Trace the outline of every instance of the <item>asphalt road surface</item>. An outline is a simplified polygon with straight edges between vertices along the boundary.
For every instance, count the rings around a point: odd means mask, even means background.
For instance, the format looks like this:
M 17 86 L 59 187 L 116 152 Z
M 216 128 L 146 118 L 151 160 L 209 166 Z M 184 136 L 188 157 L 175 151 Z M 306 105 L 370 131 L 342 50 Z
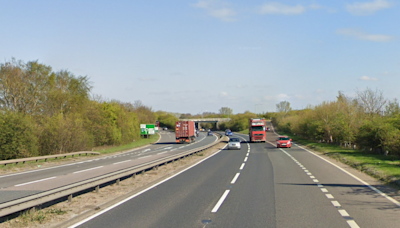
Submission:
M 177 175 L 130 198 L 125 201 L 104 210 L 71 227 L 191 227 L 235 227 L 239 228 L 250 227 L 277 227 L 281 228 L 300 227 L 330 227 L 334 228 L 379 227 L 391 228 L 400 227 L 400 204 L 389 197 L 380 194 L 367 185 L 333 164 L 294 144 L 291 149 L 277 149 L 275 143 L 276 135 L 272 132 L 268 132 L 269 143 L 251 143 L 243 142 L 241 150 L 223 150 Z M 240 137 L 244 141 L 249 138 L 244 135 L 236 134 L 232 137 Z
M 167 131 L 161 131 L 161 137 L 158 143 L 141 148 L 114 155 L 99 157 L 95 157 L 77 162 L 46 168 L 38 168 L 34 170 L 0 176 L 0 204 L 13 200 L 35 194 L 52 189 L 98 176 L 130 167 L 142 165 L 151 161 L 209 144 L 217 140 L 216 136 L 208 136 L 205 134 L 200 134 L 195 143 L 187 144 L 175 144 L 175 134 Z

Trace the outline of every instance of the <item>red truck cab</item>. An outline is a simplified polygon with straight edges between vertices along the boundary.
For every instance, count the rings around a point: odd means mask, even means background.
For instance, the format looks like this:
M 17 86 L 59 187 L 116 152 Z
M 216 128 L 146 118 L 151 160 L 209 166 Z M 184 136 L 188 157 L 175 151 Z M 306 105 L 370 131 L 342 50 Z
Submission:
M 264 118 L 252 118 L 250 119 L 249 120 L 249 141 L 252 142 L 266 142 L 266 130 L 265 132 L 266 123 Z

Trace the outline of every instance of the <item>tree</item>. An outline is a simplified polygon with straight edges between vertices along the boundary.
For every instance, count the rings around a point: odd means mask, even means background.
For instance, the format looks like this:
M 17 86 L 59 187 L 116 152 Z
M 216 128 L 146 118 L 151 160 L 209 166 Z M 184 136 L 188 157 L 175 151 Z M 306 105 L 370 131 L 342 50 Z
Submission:
M 221 107 L 221 110 L 220 108 L 219 113 L 223 116 L 227 116 L 228 118 L 232 115 L 233 111 L 231 108 L 227 107 Z
M 281 101 L 280 103 L 276 104 L 277 113 L 278 112 L 285 113 L 285 114 L 292 110 L 290 106 L 290 103 L 287 101 Z
M 360 105 L 364 110 L 365 113 L 370 114 L 380 114 L 387 101 L 383 96 L 383 92 L 378 90 L 373 91 L 372 89 L 368 88 L 366 90 L 357 92 L 357 100 Z
M 389 101 L 385 108 L 385 115 L 390 116 L 396 115 L 400 114 L 400 106 L 398 101 L 396 97 L 393 101 Z

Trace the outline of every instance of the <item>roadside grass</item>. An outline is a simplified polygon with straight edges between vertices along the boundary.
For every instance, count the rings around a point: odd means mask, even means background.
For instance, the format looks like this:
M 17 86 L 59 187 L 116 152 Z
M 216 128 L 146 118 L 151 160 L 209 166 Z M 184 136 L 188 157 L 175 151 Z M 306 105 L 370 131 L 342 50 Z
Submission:
M 244 129 L 246 130 L 239 131 L 239 133 L 244 134 L 249 134 L 249 129 Z
M 351 166 L 369 175 L 374 177 L 387 183 L 394 184 L 400 186 L 400 158 L 395 156 L 390 155 L 386 156 L 379 154 L 374 154 L 367 151 L 361 150 L 354 150 L 350 148 L 345 148 L 335 144 L 321 143 L 308 140 L 302 138 L 294 135 L 285 133 L 292 138 L 295 142 L 308 148 L 322 153 L 339 161 L 346 164 Z
M 43 160 L 33 161 L 27 161 L 23 164 L 24 163 L 14 164 L 0 165 L 0 171 L 18 171 L 18 169 L 23 167 L 26 168 L 41 168 L 41 166 L 47 163 L 52 162 L 66 161 L 74 159 L 80 157 L 84 157 L 84 156 L 88 157 L 92 156 L 94 157 L 98 155 L 81 155 L 83 156 L 75 155 L 73 158 L 71 154 L 70 156 L 65 157 L 61 157 L 57 159 L 55 158 L 48 158 L 46 162 L 43 158 Z M 107 154 L 122 151 L 131 149 L 139 147 L 156 142 L 159 138 L 159 136 L 158 135 L 147 139 L 143 139 L 131 143 L 118 146 L 111 146 L 94 148 L 93 151 L 98 152 L 102 154 Z

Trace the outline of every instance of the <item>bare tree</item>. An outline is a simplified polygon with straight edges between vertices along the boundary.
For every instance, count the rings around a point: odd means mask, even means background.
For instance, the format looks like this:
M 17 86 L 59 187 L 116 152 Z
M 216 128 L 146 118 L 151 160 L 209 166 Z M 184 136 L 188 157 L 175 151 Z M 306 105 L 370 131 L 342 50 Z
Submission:
M 385 108 L 385 115 L 391 116 L 393 115 L 400 114 L 400 107 L 399 102 L 396 97 L 393 101 L 388 101 L 388 103 Z
M 290 102 L 286 101 L 281 101 L 280 103 L 276 104 L 277 113 L 278 112 L 285 113 L 285 114 L 292 110 L 290 106 Z
M 229 117 L 231 114 L 232 116 L 233 110 L 231 108 L 227 107 L 221 107 L 221 109 L 219 111 L 220 114 L 223 115 L 227 115 Z
M 371 88 L 367 88 L 366 90 L 357 92 L 357 100 L 360 106 L 362 107 L 364 112 L 368 114 L 380 114 L 383 109 L 383 108 L 387 102 L 383 95 L 383 92 L 376 89 L 374 92 Z

